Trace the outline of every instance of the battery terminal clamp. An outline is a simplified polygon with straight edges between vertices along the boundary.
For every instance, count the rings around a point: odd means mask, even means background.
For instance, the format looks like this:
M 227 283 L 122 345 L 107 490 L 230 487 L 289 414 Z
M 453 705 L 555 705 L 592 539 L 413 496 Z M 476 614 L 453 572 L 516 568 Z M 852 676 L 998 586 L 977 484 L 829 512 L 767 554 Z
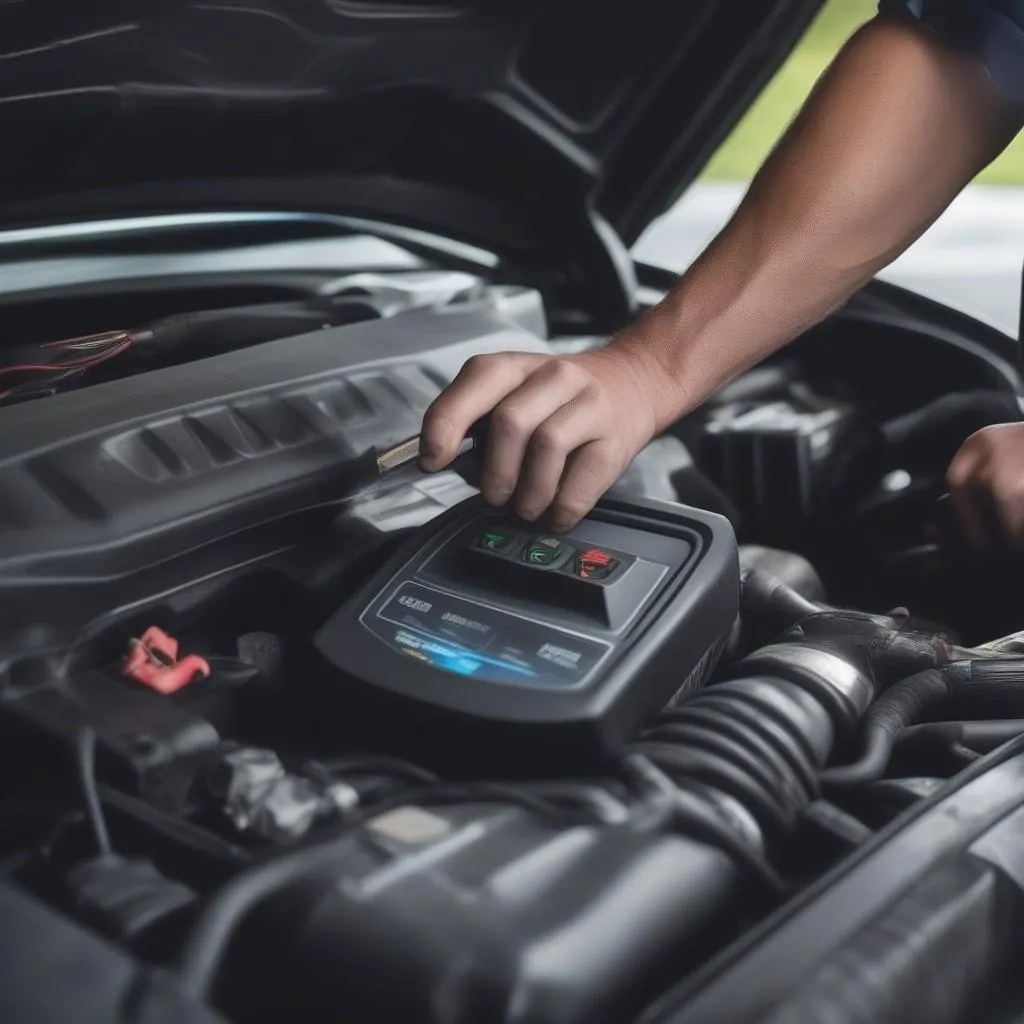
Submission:
M 205 678 L 210 676 L 211 670 L 207 661 L 196 655 L 187 655 L 179 660 L 179 642 L 157 627 L 150 627 L 140 637 L 130 639 L 122 665 L 122 675 L 163 695 L 171 695 L 193 682 L 199 676 Z

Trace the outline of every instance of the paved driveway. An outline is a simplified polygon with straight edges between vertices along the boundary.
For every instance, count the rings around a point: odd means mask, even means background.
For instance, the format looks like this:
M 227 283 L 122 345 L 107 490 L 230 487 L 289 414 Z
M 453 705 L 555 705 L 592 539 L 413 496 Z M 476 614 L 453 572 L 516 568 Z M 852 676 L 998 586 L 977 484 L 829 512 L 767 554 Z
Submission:
M 882 274 L 882 278 L 944 302 L 986 321 L 1016 338 L 1021 290 L 1021 270 L 1024 265 L 1024 190 L 974 186 L 964 192 L 922 238 Z M 742 185 L 700 184 L 692 188 L 678 205 L 647 232 L 634 251 L 640 260 L 676 270 L 684 270 L 722 226 L 743 195 Z

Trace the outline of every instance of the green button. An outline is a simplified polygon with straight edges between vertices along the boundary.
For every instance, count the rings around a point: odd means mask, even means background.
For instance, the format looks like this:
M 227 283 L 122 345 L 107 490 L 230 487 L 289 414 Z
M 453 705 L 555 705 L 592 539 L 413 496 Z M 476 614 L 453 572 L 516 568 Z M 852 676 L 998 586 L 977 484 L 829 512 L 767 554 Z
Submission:
M 541 537 L 532 541 L 524 550 L 523 559 L 530 564 L 543 567 L 550 566 L 560 559 L 566 552 L 568 546 L 559 537 Z
M 514 531 L 505 529 L 499 526 L 491 526 L 483 529 L 477 536 L 474 543 L 477 548 L 483 550 L 501 554 L 507 553 L 516 543 L 518 536 Z

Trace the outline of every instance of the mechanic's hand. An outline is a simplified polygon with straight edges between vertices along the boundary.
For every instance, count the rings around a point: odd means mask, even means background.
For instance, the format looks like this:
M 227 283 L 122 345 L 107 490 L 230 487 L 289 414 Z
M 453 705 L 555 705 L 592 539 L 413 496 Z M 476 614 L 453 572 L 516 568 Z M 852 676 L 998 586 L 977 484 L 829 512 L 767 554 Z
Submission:
M 561 533 L 574 527 L 621 474 L 638 451 L 657 433 L 676 418 L 670 381 L 651 361 L 636 352 L 611 345 L 591 352 L 565 357 L 512 352 L 472 357 L 453 382 L 435 401 L 425 415 L 421 444 L 421 465 L 430 472 L 450 464 L 469 428 L 485 414 L 492 412 L 480 482 L 485 499 L 496 506 L 511 502 L 519 515 L 531 522 L 545 514 L 551 529 Z
M 951 499 L 968 540 L 979 550 L 990 552 L 1006 544 L 1019 549 L 1024 548 L 1024 422 L 989 426 L 973 434 L 965 441 L 952 461 L 947 473 Z

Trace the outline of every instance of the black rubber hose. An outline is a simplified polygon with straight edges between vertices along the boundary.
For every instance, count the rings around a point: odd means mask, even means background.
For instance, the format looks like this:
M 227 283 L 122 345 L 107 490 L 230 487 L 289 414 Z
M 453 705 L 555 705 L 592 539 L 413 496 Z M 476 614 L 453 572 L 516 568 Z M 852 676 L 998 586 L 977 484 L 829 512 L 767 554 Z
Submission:
M 641 754 L 683 790 L 693 784 L 705 785 L 738 801 L 753 815 L 768 843 L 779 842 L 791 833 L 803 809 L 816 797 L 818 773 L 831 752 L 834 733 L 833 721 L 823 704 L 799 685 L 779 678 L 752 677 L 715 685 L 656 721 L 631 748 L 632 753 Z
M 780 897 L 786 894 L 788 887 L 766 859 L 717 815 L 699 790 L 692 792 L 680 788 L 648 758 L 637 754 L 630 754 L 623 762 L 624 773 L 633 785 L 654 795 L 664 804 L 674 825 L 689 838 L 714 846 L 729 856 L 749 872 L 771 896 Z
M 893 686 L 870 707 L 864 719 L 864 748 L 861 757 L 853 764 L 833 767 L 822 773 L 822 783 L 826 788 L 844 790 L 864 785 L 881 779 L 888 767 L 896 741 L 905 729 L 928 719 L 939 708 L 954 717 L 963 709 L 1015 716 L 1024 715 L 1024 658 L 953 663 L 942 668 L 926 669 Z
M 776 632 L 780 632 L 800 620 L 825 610 L 828 606 L 807 598 L 777 576 L 761 569 L 749 569 L 742 572 L 741 580 L 742 584 L 740 614 L 760 622 L 780 623 Z
M 396 758 L 378 755 L 369 755 L 340 758 L 329 758 L 318 762 L 333 775 L 344 774 L 362 774 L 392 776 L 417 785 L 430 785 L 440 781 L 437 775 L 409 762 Z
M 945 721 L 912 726 L 904 730 L 897 740 L 900 746 L 931 742 L 951 747 L 956 743 L 980 754 L 986 754 L 1024 733 L 1024 719 L 1010 719 L 989 721 Z
M 83 727 L 77 731 L 75 752 L 78 777 L 88 822 L 92 831 L 98 854 L 102 857 L 111 855 L 112 847 L 95 777 L 95 756 L 96 736 L 91 728 Z
M 926 668 L 945 664 L 951 660 L 952 646 L 939 634 L 907 631 L 892 617 L 834 608 L 807 598 L 773 574 L 762 569 L 750 569 L 743 572 L 740 609 L 740 638 L 733 645 L 733 654 L 753 653 L 759 661 L 753 672 L 777 675 L 774 670 L 759 663 L 773 644 L 797 642 L 835 653 L 856 667 L 879 689 Z
M 765 573 L 779 580 L 809 602 L 827 606 L 827 595 L 823 581 L 809 560 L 795 552 L 752 544 L 742 544 L 739 550 L 739 555 L 741 571 Z
M 729 660 L 735 660 L 769 643 L 777 636 L 799 621 L 824 610 L 827 606 L 809 599 L 772 572 L 759 568 L 743 568 L 741 572 L 741 590 L 739 614 L 730 644 Z
M 852 611 L 830 610 L 802 619 L 769 644 L 728 667 L 724 674 L 727 679 L 759 675 L 784 679 L 805 689 L 829 711 L 841 743 L 854 742 L 860 734 L 864 716 L 879 694 L 895 683 L 926 669 L 948 664 L 955 650 L 939 634 L 903 633 L 896 627 L 893 618 Z
M 718 694 L 716 687 L 708 691 L 699 704 L 686 709 L 685 715 L 681 716 L 674 710 L 662 714 L 646 736 L 649 741 L 671 738 L 670 728 L 678 722 L 703 722 L 723 736 L 731 738 L 746 745 L 777 772 L 789 771 L 805 792 L 812 793 L 817 790 L 817 777 L 808 769 L 808 762 L 813 759 L 813 753 L 771 715 L 770 709 L 730 699 L 727 693 Z
M 951 661 L 952 648 L 941 634 L 904 631 L 893 617 L 848 610 L 831 609 L 801 620 L 777 638 L 776 643 L 798 642 L 833 652 L 857 667 L 881 689 L 926 668 L 941 666 Z

